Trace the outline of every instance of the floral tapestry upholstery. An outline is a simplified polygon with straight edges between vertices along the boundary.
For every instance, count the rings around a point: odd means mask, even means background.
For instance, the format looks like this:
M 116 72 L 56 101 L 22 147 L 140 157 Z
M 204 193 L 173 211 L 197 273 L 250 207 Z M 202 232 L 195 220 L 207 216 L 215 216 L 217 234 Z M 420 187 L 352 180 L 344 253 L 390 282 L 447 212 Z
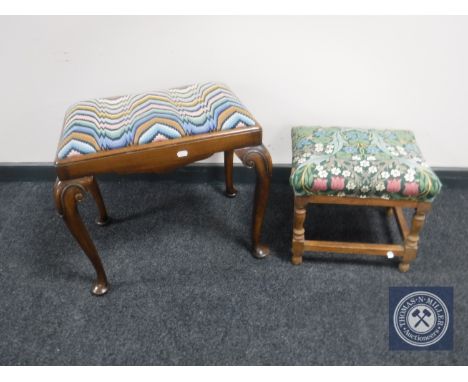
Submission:
M 296 196 L 313 195 L 322 195 L 407 200 L 430 201 L 440 192 L 441 184 L 437 176 L 425 162 L 416 143 L 414 135 L 411 131 L 400 130 L 357 129 L 332 127 L 328 128 L 318 127 L 294 127 L 292 131 L 292 140 L 293 162 L 290 181 Z

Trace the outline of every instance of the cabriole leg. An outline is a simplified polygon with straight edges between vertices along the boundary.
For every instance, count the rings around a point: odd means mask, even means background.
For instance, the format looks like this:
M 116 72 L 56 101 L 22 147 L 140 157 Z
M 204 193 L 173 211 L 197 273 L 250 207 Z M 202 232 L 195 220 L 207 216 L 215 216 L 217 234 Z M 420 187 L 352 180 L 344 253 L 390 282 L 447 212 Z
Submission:
M 78 202 L 82 201 L 86 193 L 86 191 L 92 189 L 91 185 L 93 181 L 93 177 L 86 177 L 82 178 L 63 181 L 57 180 L 54 187 L 54 196 L 58 212 L 63 218 L 67 226 L 91 262 L 96 272 L 97 276 L 92 288 L 93 295 L 104 295 L 108 290 L 108 285 L 107 278 L 101 260 L 78 211 Z
M 97 182 L 95 178 L 91 176 L 91 180 L 87 186 L 88 190 L 93 197 L 97 205 L 98 210 L 99 214 L 95 221 L 97 225 L 103 226 L 109 224 L 110 220 L 109 216 L 108 216 L 106 208 Z
M 272 164 L 271 157 L 268 151 L 262 144 L 258 146 L 243 148 L 235 150 L 236 155 L 239 157 L 243 164 L 250 168 L 255 168 L 257 177 L 254 202 L 252 235 L 253 255 L 257 258 L 263 258 L 269 255 L 269 250 L 267 245 L 260 243 L 261 235 L 261 231 L 268 199 L 270 183 L 272 172 Z
M 236 196 L 237 195 L 237 191 L 234 187 L 233 182 L 233 157 L 234 153 L 231 149 L 231 151 L 225 151 L 224 154 L 224 168 L 225 172 L 226 196 L 231 197 L 231 198 Z

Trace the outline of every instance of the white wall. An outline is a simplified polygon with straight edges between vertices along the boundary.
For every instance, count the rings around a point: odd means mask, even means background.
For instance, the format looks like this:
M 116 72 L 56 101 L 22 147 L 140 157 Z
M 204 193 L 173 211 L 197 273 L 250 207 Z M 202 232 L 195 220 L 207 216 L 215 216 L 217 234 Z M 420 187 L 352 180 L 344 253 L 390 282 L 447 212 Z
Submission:
M 413 129 L 430 164 L 434 166 L 468 167 L 468 17 L 348 17 L 195 17 L 0 17 L 0 162 L 49 162 L 53 160 L 64 111 L 72 103 L 82 99 L 161 89 L 200 81 L 215 80 L 228 83 L 264 126 L 264 139 L 276 164 L 290 163 L 290 127 L 298 124 L 331 125 Z M 208 161 L 221 161 L 219 154 Z

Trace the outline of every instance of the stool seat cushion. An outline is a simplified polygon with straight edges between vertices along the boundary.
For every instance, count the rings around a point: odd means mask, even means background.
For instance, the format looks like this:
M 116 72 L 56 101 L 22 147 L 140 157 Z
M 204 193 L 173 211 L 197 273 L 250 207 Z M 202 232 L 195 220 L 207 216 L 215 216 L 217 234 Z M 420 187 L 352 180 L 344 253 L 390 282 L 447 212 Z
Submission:
M 290 181 L 296 196 L 317 195 L 342 196 L 352 197 L 417 200 L 422 201 L 431 200 L 440 192 L 441 184 L 437 176 L 425 162 L 417 145 L 414 134 L 410 131 L 402 130 L 354 129 L 347 128 L 297 127 L 292 129 L 293 163 Z
M 258 126 L 254 118 L 229 88 L 222 84 L 212 82 L 141 94 L 89 100 L 77 103 L 67 111 L 57 154 L 58 160 L 76 156 L 122 148 L 135 145 L 142 145 L 170 139 L 179 139 L 187 136 L 210 133 L 242 127 Z

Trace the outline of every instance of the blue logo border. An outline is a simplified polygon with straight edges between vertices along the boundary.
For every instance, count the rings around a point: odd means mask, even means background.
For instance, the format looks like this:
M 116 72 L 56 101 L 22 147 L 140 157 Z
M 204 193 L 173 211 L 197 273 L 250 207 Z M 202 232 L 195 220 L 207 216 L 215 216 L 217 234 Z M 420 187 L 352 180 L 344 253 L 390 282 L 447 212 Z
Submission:
M 453 287 L 389 287 L 389 350 L 410 350 L 414 351 L 443 350 L 453 350 L 453 329 L 454 325 L 453 306 Z M 448 311 L 449 319 L 447 328 L 442 338 L 433 344 L 426 346 L 418 346 L 412 345 L 404 341 L 397 332 L 394 326 L 394 318 L 395 310 L 400 301 L 406 296 L 417 291 L 434 294 L 443 301 Z

